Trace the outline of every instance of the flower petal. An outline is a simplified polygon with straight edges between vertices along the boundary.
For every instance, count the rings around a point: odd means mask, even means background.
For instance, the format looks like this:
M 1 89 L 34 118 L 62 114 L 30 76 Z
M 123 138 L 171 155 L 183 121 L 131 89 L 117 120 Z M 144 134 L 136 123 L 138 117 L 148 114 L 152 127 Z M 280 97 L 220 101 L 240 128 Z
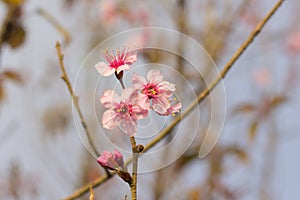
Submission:
M 147 109 L 143 109 L 139 106 L 134 106 L 131 108 L 133 112 L 134 113 L 136 118 L 139 120 L 144 118 L 148 115 L 148 111 Z
M 107 92 L 106 90 L 100 98 L 100 101 L 105 108 L 111 108 L 115 103 L 119 103 L 121 100 L 120 96 L 114 91 L 112 90 L 107 90 Z
M 171 95 L 173 91 L 174 93 L 175 89 L 176 91 L 175 84 L 173 84 L 167 81 L 162 81 L 157 85 L 159 89 L 160 90 L 161 90 L 165 92 L 168 92 L 166 93 Z
M 137 61 L 137 54 L 134 54 L 126 58 L 125 63 L 127 64 L 131 64 Z
M 123 169 L 124 168 L 124 164 L 123 155 L 116 149 L 114 149 L 113 158 L 114 161 Z
M 148 110 L 150 109 L 150 103 L 149 99 L 147 95 L 139 93 L 137 90 L 132 93 L 132 94 L 129 98 L 128 102 L 133 105 L 139 106 L 141 109 Z
M 162 114 L 166 113 L 168 108 L 170 108 L 170 103 L 169 99 L 163 96 L 162 96 L 152 99 L 152 106 L 153 110 L 157 112 L 157 113 L 162 115 Z
M 134 89 L 132 88 L 125 88 L 127 89 L 123 89 L 121 95 L 121 99 L 124 103 L 127 99 L 127 102 L 130 96 L 131 96 L 134 91 Z
M 124 118 L 120 120 L 120 122 L 119 126 L 122 131 L 129 136 L 134 136 L 136 134 L 137 130 L 137 119 L 136 119 L 132 117 L 133 118 Z
M 159 70 L 150 70 L 147 74 L 147 78 L 150 83 L 158 83 L 163 80 L 163 76 L 160 72 Z
M 164 116 L 165 116 L 173 114 L 180 112 L 180 110 L 182 106 L 182 104 L 180 103 L 176 103 L 178 104 L 172 105 L 168 110 L 167 108 L 167 112 L 163 114 L 160 114 Z
M 111 110 L 107 110 L 103 113 L 102 117 L 102 121 L 103 127 L 107 129 L 111 129 L 115 128 L 118 124 L 120 120 L 118 115 L 115 111 Z
M 117 73 L 118 75 L 121 71 L 125 70 L 129 70 L 130 68 L 128 64 L 126 64 L 119 66 L 116 70 Z
M 96 64 L 95 67 L 99 73 L 103 76 L 108 76 L 112 75 L 115 71 L 116 70 L 105 63 L 104 62 L 100 62 Z
M 144 77 L 140 76 L 135 73 L 134 73 L 132 77 L 132 81 L 133 87 L 136 89 L 140 89 L 140 91 L 143 87 L 145 83 L 146 85 L 146 79 Z
M 113 158 L 113 154 L 112 153 L 108 151 L 104 151 L 101 155 L 97 160 L 97 161 L 101 166 L 109 169 L 114 170 L 114 166 L 112 162 Z

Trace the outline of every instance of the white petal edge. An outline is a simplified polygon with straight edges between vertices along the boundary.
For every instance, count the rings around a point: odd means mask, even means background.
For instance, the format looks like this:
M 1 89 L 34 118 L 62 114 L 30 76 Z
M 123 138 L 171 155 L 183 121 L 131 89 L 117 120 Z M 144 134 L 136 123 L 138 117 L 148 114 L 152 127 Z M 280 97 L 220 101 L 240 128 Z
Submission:
M 131 64 L 137 61 L 137 54 L 133 54 L 135 55 L 132 55 L 126 58 L 125 63 L 127 64 Z
M 106 90 L 100 98 L 100 101 L 102 105 L 106 108 L 110 108 L 112 107 L 114 103 L 119 103 L 121 100 L 121 98 L 115 91 L 111 90 L 107 90 L 107 92 Z
M 163 76 L 160 72 L 159 70 L 150 70 L 147 74 L 147 78 L 150 83 L 157 83 L 163 80 Z
M 107 77 L 105 76 L 109 76 L 112 75 L 115 71 L 115 69 L 109 66 L 105 63 L 104 62 L 100 62 L 96 64 L 95 67 L 97 69 L 98 73 L 102 74 L 100 75 Z
M 107 110 L 103 113 L 102 117 L 102 121 L 103 127 L 107 129 L 111 129 L 115 128 L 118 124 L 119 122 L 118 118 L 117 113 L 112 110 Z

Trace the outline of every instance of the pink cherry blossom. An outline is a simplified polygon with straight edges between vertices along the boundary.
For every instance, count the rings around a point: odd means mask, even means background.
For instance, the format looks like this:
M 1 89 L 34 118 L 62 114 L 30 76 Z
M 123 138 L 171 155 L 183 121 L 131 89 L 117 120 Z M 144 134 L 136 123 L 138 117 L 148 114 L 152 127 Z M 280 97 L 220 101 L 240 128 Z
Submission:
M 136 54 L 130 55 L 127 49 L 121 49 L 116 52 L 110 51 L 112 52 L 106 51 L 104 54 L 105 60 L 106 58 L 107 63 L 103 62 L 100 62 L 95 65 L 95 67 L 99 73 L 103 76 L 109 76 L 113 74 L 114 73 L 118 74 L 122 71 L 125 70 L 129 70 L 129 65 L 133 64 L 137 60 L 137 56 Z
M 104 151 L 101 155 L 97 160 L 97 162 L 103 167 L 112 170 L 124 170 L 125 168 L 123 159 L 123 155 L 117 150 L 115 148 L 113 153 L 112 153 L 108 151 Z
M 100 12 L 102 19 L 105 24 L 112 25 L 115 21 L 118 13 L 117 8 L 118 10 L 116 2 L 113 0 L 102 0 L 100 6 Z
M 264 68 L 260 69 L 259 69 L 254 72 L 254 80 L 259 86 L 264 87 L 268 86 L 270 83 L 272 78 L 271 77 L 271 73 L 268 69 Z
M 103 127 L 107 129 L 112 129 L 119 126 L 122 131 L 128 135 L 131 136 L 135 135 L 137 130 L 137 121 L 147 116 L 149 111 L 150 107 L 148 100 L 146 96 L 139 93 L 138 91 L 131 88 L 123 89 L 121 96 L 119 96 L 114 90 L 109 90 L 105 91 L 100 100 L 103 106 L 108 109 L 103 113 L 102 120 Z
M 287 42 L 287 48 L 289 52 L 294 53 L 299 53 L 300 51 L 300 31 L 296 31 L 294 32 L 288 37 Z
M 156 112 L 161 115 L 167 115 L 172 112 L 180 109 L 181 105 L 181 104 L 176 105 L 178 106 L 173 107 L 171 106 L 171 102 L 168 98 L 173 95 L 173 93 L 175 90 L 175 85 L 167 81 L 163 81 L 163 77 L 159 70 L 151 70 L 147 73 L 147 77 L 148 81 L 146 81 L 144 77 L 134 74 L 132 78 L 133 87 L 140 90 L 142 94 L 146 95 L 148 98 L 152 103 L 152 109 Z M 169 111 L 167 110 L 170 109 Z

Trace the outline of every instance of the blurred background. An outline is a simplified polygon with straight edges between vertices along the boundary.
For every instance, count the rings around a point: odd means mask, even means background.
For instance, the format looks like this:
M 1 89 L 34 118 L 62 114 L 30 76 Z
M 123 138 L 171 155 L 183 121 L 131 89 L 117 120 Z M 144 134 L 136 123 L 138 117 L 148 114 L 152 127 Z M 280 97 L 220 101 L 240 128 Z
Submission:
M 189 36 L 202 45 L 215 63 L 221 69 L 259 21 L 264 17 L 276 1 L 240 0 L 166 0 L 162 1 L 114 0 L 55 0 L 49 1 L 27 0 L 0 0 L 0 181 L 0 199 L 64 199 L 78 188 L 105 174 L 94 158 L 83 146 L 74 124 L 71 98 L 61 77 L 55 46 L 56 40 L 61 41 L 64 54 L 66 69 L 72 83 L 74 84 L 77 71 L 88 54 L 96 45 L 113 35 L 134 28 L 153 26 L 176 30 Z M 209 199 L 248 200 L 255 199 L 266 200 L 299 199 L 300 161 L 297 157 L 300 148 L 299 128 L 300 96 L 299 90 L 300 38 L 299 9 L 300 1 L 286 1 L 245 53 L 237 62 L 224 80 L 226 95 L 226 119 L 221 136 L 215 147 L 205 159 L 198 159 L 199 148 L 211 116 L 210 102 L 209 98 L 200 105 L 201 121 L 197 136 L 189 147 L 172 163 L 162 169 L 139 175 L 138 188 L 139 199 L 148 200 L 181 199 L 196 200 Z M 155 51 L 145 51 L 138 56 L 145 63 L 162 63 L 173 66 L 189 82 L 196 94 L 206 88 L 202 77 L 190 71 L 189 66 L 181 57 Z M 96 95 L 94 90 L 98 75 L 94 67 L 96 59 L 89 64 L 83 66 L 85 73 L 81 74 L 84 83 L 80 85 L 80 103 L 91 131 L 95 134 L 99 131 L 99 123 L 93 119 L 95 114 L 88 103 L 91 98 L 99 98 L 100 90 Z M 128 186 L 117 177 L 113 177 L 95 190 L 95 199 L 121 199 L 130 194 Z M 196 53 L 189 50 L 189 46 L 180 40 L 173 40 L 172 44 L 183 54 L 197 57 Z M 159 162 L 167 157 L 169 151 L 177 151 L 170 145 L 170 149 L 154 159 Z M 187 84 L 177 84 L 177 93 L 186 91 Z M 203 66 L 209 75 L 211 68 L 207 60 L 203 59 Z M 146 44 L 149 35 L 143 35 L 135 40 Z M 95 141 L 100 152 L 105 150 L 98 137 Z M 182 122 L 186 126 L 194 123 L 188 119 Z M 119 134 L 109 136 L 111 140 L 118 140 Z M 173 137 L 168 137 L 161 143 L 168 143 Z M 179 130 L 170 135 L 186 134 Z M 170 46 L 163 37 L 156 42 L 163 42 Z M 97 105 L 97 115 L 104 111 Z M 88 193 L 77 199 L 88 199 Z M 179 82 L 170 76 L 165 79 Z M 98 62 L 104 58 L 99 54 Z M 184 101 L 184 108 L 189 104 Z M 192 124 L 190 129 L 196 130 Z

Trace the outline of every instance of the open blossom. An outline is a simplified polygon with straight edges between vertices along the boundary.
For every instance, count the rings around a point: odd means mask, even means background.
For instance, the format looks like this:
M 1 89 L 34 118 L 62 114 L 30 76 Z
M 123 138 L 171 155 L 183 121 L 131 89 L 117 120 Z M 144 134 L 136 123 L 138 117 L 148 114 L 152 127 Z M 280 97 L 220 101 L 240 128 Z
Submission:
M 97 160 L 97 162 L 103 167 L 112 170 L 123 170 L 125 169 L 124 165 L 123 156 L 119 151 L 115 149 L 113 153 L 112 153 L 108 151 L 104 151 L 101 155 Z
M 174 106 L 171 105 L 171 101 L 169 99 L 173 94 L 175 90 L 175 85 L 167 81 L 164 81 L 162 75 L 159 70 L 151 70 L 147 73 L 147 77 L 148 81 L 146 81 L 144 77 L 134 74 L 132 78 L 133 87 L 136 89 L 140 90 L 143 95 L 147 96 L 148 100 L 151 101 L 152 105 L 152 109 L 156 112 L 161 115 L 168 115 L 179 111 L 181 107 L 181 104 L 177 104 Z
M 130 67 L 128 66 L 132 64 L 137 61 L 137 56 L 136 54 L 130 55 L 128 51 L 125 49 L 120 49 L 122 50 L 117 50 L 117 52 L 113 52 L 107 51 L 104 53 L 104 56 L 107 62 L 108 63 L 102 62 L 100 62 L 95 65 L 95 67 L 99 73 L 103 76 L 109 76 L 113 74 L 114 73 L 118 74 L 122 71 L 124 70 L 128 70 Z
M 100 100 L 103 106 L 108 109 L 103 113 L 102 120 L 103 127 L 107 129 L 112 129 L 119 126 L 122 131 L 128 135 L 131 136 L 135 135 L 137 128 L 137 121 L 147 116 L 149 108 L 150 108 L 148 100 L 146 96 L 139 93 L 131 88 L 123 89 L 121 96 L 120 96 L 113 90 L 106 90 Z

